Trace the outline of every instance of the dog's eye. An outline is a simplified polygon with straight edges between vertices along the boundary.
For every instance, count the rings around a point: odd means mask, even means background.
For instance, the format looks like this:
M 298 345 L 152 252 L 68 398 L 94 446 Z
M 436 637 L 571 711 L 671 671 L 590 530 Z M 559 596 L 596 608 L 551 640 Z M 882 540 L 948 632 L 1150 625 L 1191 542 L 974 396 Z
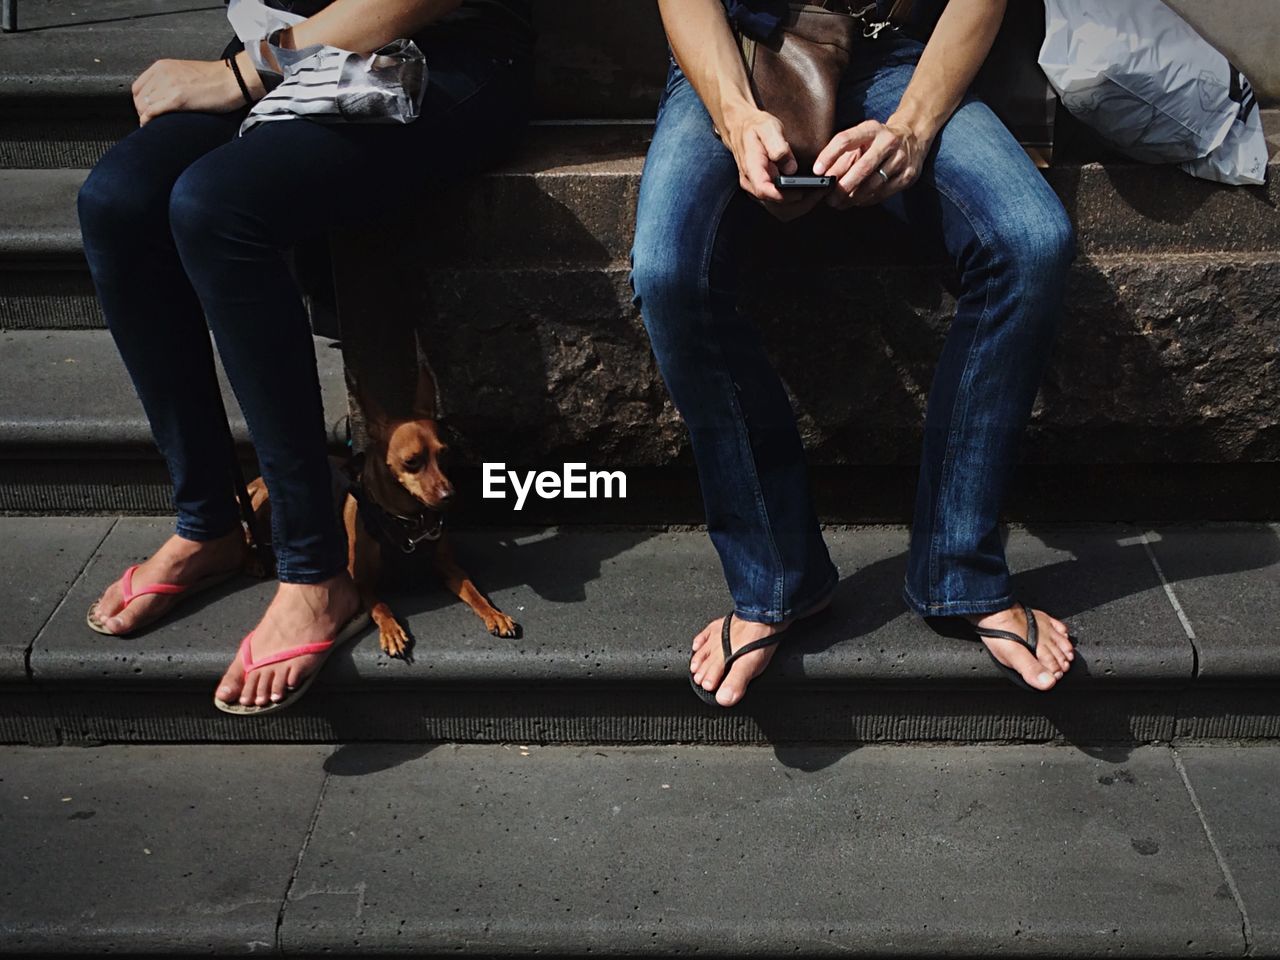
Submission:
M 421 470 L 425 462 L 420 458 L 415 457 L 405 461 L 404 466 L 405 469 L 410 472 L 417 472 Z

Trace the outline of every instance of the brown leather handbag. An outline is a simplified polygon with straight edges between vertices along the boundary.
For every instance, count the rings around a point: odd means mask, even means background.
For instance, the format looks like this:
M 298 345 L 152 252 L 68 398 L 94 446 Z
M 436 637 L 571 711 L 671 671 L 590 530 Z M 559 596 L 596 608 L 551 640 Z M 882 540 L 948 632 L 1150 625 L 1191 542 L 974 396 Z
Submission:
M 896 0 L 886 20 L 878 16 L 876 3 L 830 0 L 824 3 L 790 3 L 787 16 L 768 40 L 758 40 L 739 34 L 739 41 L 757 105 L 778 118 L 803 175 L 812 169 L 812 163 L 836 132 L 836 101 L 839 82 L 848 67 L 857 41 L 876 38 L 885 29 L 907 21 L 913 0 Z

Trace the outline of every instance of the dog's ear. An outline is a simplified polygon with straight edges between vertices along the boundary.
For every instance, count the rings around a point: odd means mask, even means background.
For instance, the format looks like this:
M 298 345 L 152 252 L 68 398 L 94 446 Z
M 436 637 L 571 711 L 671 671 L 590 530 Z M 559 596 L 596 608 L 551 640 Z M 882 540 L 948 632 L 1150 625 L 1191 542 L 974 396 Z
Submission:
M 348 368 L 346 372 L 346 378 L 350 397 L 354 398 L 365 422 L 366 430 L 369 435 L 380 438 L 386 436 L 389 425 L 389 419 L 385 411 L 378 403 L 370 391 L 365 391 L 352 371 Z
M 418 362 L 418 372 L 412 409 L 413 419 L 437 419 L 439 415 L 438 392 L 437 384 L 433 370 L 423 354 L 419 351 Z

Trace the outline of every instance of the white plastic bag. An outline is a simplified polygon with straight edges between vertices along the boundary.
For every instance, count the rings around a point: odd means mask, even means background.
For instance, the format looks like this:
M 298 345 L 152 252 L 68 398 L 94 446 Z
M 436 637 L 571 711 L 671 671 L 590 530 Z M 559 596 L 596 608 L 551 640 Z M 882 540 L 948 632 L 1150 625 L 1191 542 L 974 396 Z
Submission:
M 252 106 L 239 130 L 242 135 L 261 123 L 304 118 L 319 122 L 408 123 L 418 118 L 427 83 L 427 70 L 422 52 L 411 39 L 396 40 L 367 56 L 328 45 L 314 45 L 298 50 L 286 50 L 269 41 L 276 31 L 301 21 L 304 17 L 270 6 L 260 0 L 230 0 L 226 15 L 258 69 L 270 72 L 272 68 L 262 59 L 259 41 L 267 38 L 272 54 L 283 72 L 283 81 Z
M 1249 184 L 1260 185 L 1265 182 L 1268 154 L 1267 144 L 1256 97 L 1246 78 L 1232 67 L 1233 78 L 1239 80 L 1241 101 L 1237 114 L 1223 142 L 1206 156 L 1183 163 L 1182 168 L 1195 176 L 1230 184 Z
M 1046 0 L 1046 35 L 1038 61 L 1068 110 L 1118 150 L 1138 160 L 1160 163 L 1181 163 L 1188 173 L 1224 182 L 1261 184 L 1265 176 L 1267 151 L 1255 98 L 1247 81 L 1226 59 L 1160 0 Z

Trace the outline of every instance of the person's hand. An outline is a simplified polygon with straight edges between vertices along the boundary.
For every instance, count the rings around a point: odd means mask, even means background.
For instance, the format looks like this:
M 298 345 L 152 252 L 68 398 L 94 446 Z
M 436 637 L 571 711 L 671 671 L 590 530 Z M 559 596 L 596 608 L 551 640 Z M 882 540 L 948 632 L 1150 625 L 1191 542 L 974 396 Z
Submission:
M 244 98 L 233 73 L 223 61 L 157 60 L 133 82 L 132 93 L 141 126 L 160 114 L 179 111 L 193 111 L 225 113 L 244 105 Z
M 784 221 L 792 220 L 810 211 L 823 199 L 825 192 L 821 190 L 779 190 L 773 180 L 780 175 L 794 175 L 798 165 L 779 120 L 767 112 L 753 107 L 727 120 L 724 141 L 731 151 L 738 167 L 740 187 L 761 203 L 773 216 Z
M 838 178 L 827 195 L 827 202 L 837 209 L 878 204 L 887 198 L 910 187 L 918 179 L 927 147 L 908 126 L 890 117 L 886 123 L 870 120 L 836 134 L 815 160 L 814 173 Z

